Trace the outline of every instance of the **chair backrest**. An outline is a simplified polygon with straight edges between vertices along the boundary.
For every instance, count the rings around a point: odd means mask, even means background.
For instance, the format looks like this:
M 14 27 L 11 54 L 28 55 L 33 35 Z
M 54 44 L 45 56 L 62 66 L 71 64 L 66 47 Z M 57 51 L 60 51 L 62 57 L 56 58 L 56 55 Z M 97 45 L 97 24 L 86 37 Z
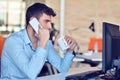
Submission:
M 101 52 L 102 52 L 102 38 L 98 38 L 97 40 L 98 44 L 98 51 Z
M 98 52 L 102 52 L 102 38 L 90 38 L 90 41 L 88 46 L 88 50 L 90 50 L 94 51 L 95 45 L 97 42 L 98 46 Z
M 60 72 L 54 67 L 47 61 L 46 61 L 41 71 L 38 75 L 38 77 L 50 75 L 57 74 Z
M 94 51 L 94 46 L 97 40 L 96 38 L 90 38 L 89 45 L 88 46 L 88 50 L 90 50 Z
M 1 58 L 3 46 L 4 46 L 5 38 L 4 37 L 0 35 L 0 58 Z

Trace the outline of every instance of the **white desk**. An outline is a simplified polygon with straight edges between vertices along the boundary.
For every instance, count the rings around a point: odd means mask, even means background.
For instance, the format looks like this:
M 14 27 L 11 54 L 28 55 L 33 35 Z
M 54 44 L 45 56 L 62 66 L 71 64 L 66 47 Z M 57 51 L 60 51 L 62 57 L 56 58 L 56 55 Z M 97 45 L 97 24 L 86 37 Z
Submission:
M 86 66 L 88 67 L 84 67 L 74 68 L 70 68 L 67 74 L 67 75 L 71 75 L 75 74 L 82 73 L 89 71 L 102 70 L 98 67 L 94 67 Z
M 84 61 L 84 59 L 89 59 L 93 61 L 102 61 L 102 53 L 94 53 L 91 55 L 76 55 L 76 56 L 73 61 Z
M 64 74 L 59 74 L 47 76 L 37 78 L 36 80 L 65 80 L 65 78 L 67 75 L 71 75 L 79 73 L 81 73 L 89 71 L 100 70 L 100 68 L 98 67 L 92 67 L 88 66 L 86 67 L 72 68 L 69 69 L 68 73 Z M 84 61 L 84 59 L 89 59 L 95 61 L 102 61 L 102 53 L 95 53 L 93 54 L 88 56 L 86 55 L 77 55 L 74 59 L 74 61 Z
M 53 75 L 41 77 L 39 77 L 36 79 L 12 79 L 15 80 L 65 80 L 65 78 L 67 74 L 60 74 L 62 73 L 54 75 Z M 0 80 L 12 80 L 10 79 L 1 79 L 0 77 Z
M 53 75 L 41 77 L 40 77 L 35 80 L 65 80 L 65 78 L 67 74 L 60 74 L 62 73 L 54 75 Z
M 59 73 L 61 74 L 59 74 L 47 76 L 37 78 L 36 80 L 65 80 L 65 77 L 71 75 L 79 73 L 81 73 L 89 71 L 100 70 L 98 67 L 90 67 L 86 66 L 88 67 L 75 68 L 70 68 L 68 72 L 69 73 L 63 74 Z

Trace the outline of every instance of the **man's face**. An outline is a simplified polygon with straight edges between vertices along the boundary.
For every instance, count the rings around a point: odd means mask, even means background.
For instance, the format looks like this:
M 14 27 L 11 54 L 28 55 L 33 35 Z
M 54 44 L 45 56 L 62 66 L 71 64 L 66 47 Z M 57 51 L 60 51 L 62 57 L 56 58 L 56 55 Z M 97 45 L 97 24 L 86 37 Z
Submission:
M 52 28 L 51 23 L 51 16 L 50 16 L 46 14 L 42 14 L 44 15 L 40 16 L 39 21 L 43 28 L 45 29 L 49 29 L 50 30 Z

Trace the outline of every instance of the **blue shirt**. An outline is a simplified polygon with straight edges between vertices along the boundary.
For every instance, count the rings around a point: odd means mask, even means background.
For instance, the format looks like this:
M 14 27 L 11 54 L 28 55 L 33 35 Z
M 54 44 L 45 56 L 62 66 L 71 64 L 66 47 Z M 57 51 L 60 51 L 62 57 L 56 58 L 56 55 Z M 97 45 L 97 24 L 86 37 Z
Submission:
M 1 60 L 1 76 L 2 78 L 15 79 L 15 78 L 20 79 L 35 79 L 40 72 L 46 60 L 48 61 L 61 72 L 67 72 L 71 65 L 74 57 L 75 56 L 67 51 L 65 54 L 64 58 L 61 58 L 58 54 L 51 42 L 52 41 L 48 41 L 45 49 L 39 47 L 36 49 L 34 49 L 30 40 L 26 31 L 26 29 L 24 29 L 22 30 L 14 33 L 6 39 L 3 50 Z

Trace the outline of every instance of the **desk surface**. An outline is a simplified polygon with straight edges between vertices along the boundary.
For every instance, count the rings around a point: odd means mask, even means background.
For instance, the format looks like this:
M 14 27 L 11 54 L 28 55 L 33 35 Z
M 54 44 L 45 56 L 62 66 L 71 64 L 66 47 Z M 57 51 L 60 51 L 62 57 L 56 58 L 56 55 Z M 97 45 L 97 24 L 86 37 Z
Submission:
M 89 71 L 102 70 L 98 67 L 90 67 L 86 66 L 88 67 L 83 67 L 79 68 L 81 67 L 77 68 L 70 68 L 67 74 L 67 75 L 71 75 L 75 74 L 82 73 Z
M 67 74 L 63 74 L 59 73 L 59 74 L 47 76 L 41 77 L 39 77 L 35 80 L 65 80 L 65 78 Z
M 69 73 L 63 74 L 59 73 L 61 74 L 59 74 L 47 76 L 37 78 L 36 80 L 65 80 L 65 77 L 71 75 L 79 73 L 81 73 L 89 71 L 100 70 L 98 67 L 90 67 L 86 66 L 88 67 L 75 68 L 70 68 L 68 72 Z
M 94 53 L 90 55 L 78 55 L 80 54 L 76 55 L 76 58 L 75 56 L 74 61 L 84 61 L 84 59 L 89 59 L 95 61 L 102 61 L 102 53 Z
M 75 74 L 82 73 L 89 71 L 101 70 L 100 69 L 99 67 L 92 67 L 88 66 L 86 67 L 72 68 L 69 69 L 68 73 L 64 74 L 59 74 L 53 75 L 42 77 L 37 78 L 36 80 L 65 80 L 65 77 L 71 75 Z M 78 61 L 82 61 L 84 59 L 90 59 L 94 61 L 102 61 L 102 54 L 100 53 L 96 53 L 88 56 L 86 55 L 77 55 L 75 59 L 73 60 L 76 61 L 74 60 Z

